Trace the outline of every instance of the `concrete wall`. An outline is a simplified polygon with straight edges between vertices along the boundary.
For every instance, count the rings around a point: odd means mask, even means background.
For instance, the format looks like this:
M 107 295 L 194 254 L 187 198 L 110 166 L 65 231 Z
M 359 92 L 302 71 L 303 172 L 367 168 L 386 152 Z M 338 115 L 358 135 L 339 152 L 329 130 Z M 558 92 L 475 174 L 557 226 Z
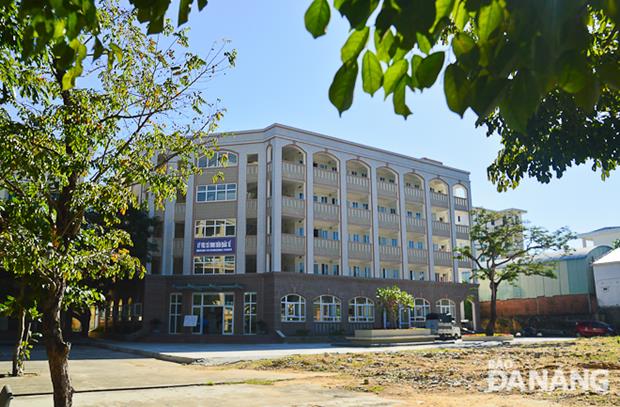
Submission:
M 600 307 L 620 307 L 620 263 L 605 263 L 607 264 L 594 265 L 594 276 L 596 293 Z
M 497 303 L 497 311 L 498 317 L 540 316 L 561 315 L 586 315 L 595 313 L 598 309 L 595 296 L 585 294 L 574 294 L 570 295 L 544 296 L 534 298 L 499 300 Z M 480 301 L 481 318 L 489 318 L 490 314 L 490 301 Z

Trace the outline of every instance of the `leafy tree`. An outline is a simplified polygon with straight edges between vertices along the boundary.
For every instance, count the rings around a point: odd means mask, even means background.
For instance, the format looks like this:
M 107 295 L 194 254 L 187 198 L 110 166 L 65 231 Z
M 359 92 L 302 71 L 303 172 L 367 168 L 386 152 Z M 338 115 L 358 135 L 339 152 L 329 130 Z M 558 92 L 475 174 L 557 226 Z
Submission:
M 620 239 L 618 239 L 613 242 L 612 241 L 612 246 L 615 250 L 616 249 L 620 248 Z
M 333 9 L 337 11 L 350 22 L 351 32 L 341 51 L 341 64 L 329 89 L 329 99 L 341 114 L 352 106 L 357 78 L 361 76 L 363 92 L 373 95 L 382 88 L 386 99 L 391 95 L 395 113 L 406 118 L 412 113 L 406 102 L 407 91 L 421 91 L 432 86 L 441 77 L 448 107 L 461 116 L 469 109 L 478 117 L 478 124 L 486 124 L 490 135 L 497 130 L 505 146 L 489 170 L 490 179 L 502 190 L 514 186 L 527 173 L 542 182 L 548 182 L 551 169 L 559 177 L 567 166 L 594 160 L 593 169 L 601 168 L 604 177 L 618 165 L 620 140 L 618 136 L 620 69 L 617 22 L 620 18 L 620 6 L 613 0 L 421 0 L 333 0 L 313 0 L 305 15 L 305 27 L 315 38 L 324 35 Z
M 555 278 L 553 262 L 542 262 L 539 256 L 544 251 L 548 250 L 569 251 L 568 242 L 577 236 L 571 232 L 566 227 L 550 233 L 543 228 L 525 225 L 520 219 L 517 213 L 489 211 L 481 208 L 472 210 L 472 225 L 470 229 L 470 236 L 476 247 L 468 246 L 456 249 L 456 257 L 473 260 L 474 265 L 473 276 L 483 280 L 487 280 L 491 291 L 491 313 L 485 333 L 490 336 L 494 335 L 497 316 L 497 289 L 504 282 L 509 284 L 517 280 L 521 275 L 525 276 L 536 275 Z
M 42 290 L 38 304 L 42 314 L 42 327 L 51 375 L 56 406 L 71 406 L 73 393 L 67 363 L 70 347 L 63 337 L 60 315 L 63 308 L 95 298 L 85 282 L 143 273 L 143 266 L 125 247 L 131 244 L 129 234 L 118 225 L 124 212 L 139 205 L 139 198 L 134 192 L 137 186 L 150 195 L 157 206 L 185 190 L 185 179 L 198 170 L 193 157 L 205 155 L 211 157 L 217 141 L 211 134 L 222 114 L 216 103 L 208 103 L 199 88 L 234 63 L 235 53 L 225 51 L 226 45 L 214 46 L 211 54 L 201 57 L 189 51 L 186 33 L 165 25 L 162 36 L 154 39 L 142 32 L 134 14 L 109 4 L 97 12 L 100 35 L 119 47 L 113 60 L 89 59 L 74 87 L 66 87 L 66 66 L 54 55 L 54 47 L 49 42 L 35 59 L 13 60 L 14 64 L 2 64 L 0 79 L 5 89 L 16 82 L 22 85 L 5 93 L 0 108 L 0 188 L 10 192 L 10 199 L 0 202 L 0 257 L 3 268 L 18 278 L 28 277 Z M 14 47 L 0 42 L 0 61 L 13 59 Z M 79 36 L 77 51 L 85 54 L 95 37 Z M 85 215 L 89 210 L 99 213 L 105 226 L 86 222 Z M 11 26 L 22 39 L 30 25 Z M 4 18 L 19 20 L 15 14 Z
M 400 307 L 412 308 L 414 305 L 414 299 L 412 295 L 400 289 L 397 285 L 390 287 L 378 288 L 376 295 L 379 305 L 386 311 L 389 323 L 392 328 L 397 327 L 398 313 Z

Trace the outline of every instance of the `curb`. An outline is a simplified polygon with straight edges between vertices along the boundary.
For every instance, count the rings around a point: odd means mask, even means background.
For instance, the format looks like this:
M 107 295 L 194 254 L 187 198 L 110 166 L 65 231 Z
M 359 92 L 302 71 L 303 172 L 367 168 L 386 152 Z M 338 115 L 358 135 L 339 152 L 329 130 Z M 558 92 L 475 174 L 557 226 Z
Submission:
M 125 353 L 133 354 L 141 356 L 154 358 L 160 360 L 182 364 L 191 364 L 201 360 L 200 358 L 188 357 L 163 354 L 158 352 L 135 349 L 121 346 L 98 340 L 93 340 L 83 343 L 83 345 L 92 346 Z

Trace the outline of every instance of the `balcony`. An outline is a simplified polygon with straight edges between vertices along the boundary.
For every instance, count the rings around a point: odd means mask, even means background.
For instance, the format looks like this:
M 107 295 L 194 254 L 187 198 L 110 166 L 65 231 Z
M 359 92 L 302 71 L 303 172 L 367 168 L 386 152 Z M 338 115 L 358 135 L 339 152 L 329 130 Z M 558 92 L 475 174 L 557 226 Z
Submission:
M 469 259 L 458 259 L 458 267 L 461 268 L 465 268 L 469 269 L 473 268 L 473 265 L 471 260 Z
M 379 196 L 397 197 L 398 193 L 398 185 L 394 183 L 385 182 L 381 181 L 377 181 L 377 189 Z
M 305 237 L 291 234 L 284 234 L 283 232 L 281 246 L 282 244 L 282 253 L 286 254 L 303 255 L 305 254 Z
M 314 218 L 319 220 L 328 221 L 332 222 L 339 223 L 340 219 L 340 211 L 339 205 L 328 204 L 316 202 L 314 202 Z
M 396 230 L 398 230 L 400 226 L 400 219 L 399 215 L 388 213 L 380 212 L 378 213 L 379 227 L 382 228 Z
M 175 219 L 184 218 L 185 214 L 186 204 L 185 202 L 179 203 L 178 201 L 175 205 L 174 212 L 175 210 Z
M 334 240 L 315 238 L 314 241 L 314 255 L 317 256 L 325 257 L 340 258 L 340 241 Z
M 369 179 L 365 177 L 354 176 L 352 175 L 347 175 L 347 190 L 350 191 L 362 192 L 369 193 Z
M 380 246 L 379 249 L 380 257 L 381 261 L 400 262 L 401 260 L 401 248 L 392 246 Z
M 247 199 L 246 202 L 246 217 L 249 218 L 256 218 L 257 216 L 257 200 L 255 199 Z
M 335 171 L 331 171 L 318 168 L 314 168 L 313 171 L 314 183 L 324 185 L 338 187 L 339 183 L 338 181 L 339 177 L 339 173 Z
M 437 221 L 432 221 L 433 235 L 439 236 L 450 237 L 450 223 L 443 222 Z
M 422 218 L 407 217 L 406 220 L 406 224 L 407 230 L 408 232 L 412 232 L 424 234 L 426 233 L 426 220 Z
M 425 249 L 408 248 L 407 250 L 408 258 L 408 262 L 412 264 L 427 264 L 428 262 L 428 251 Z
M 182 238 L 174 238 L 173 241 L 173 256 L 176 257 L 183 257 L 184 247 L 184 239 Z
M 434 262 L 436 266 L 441 266 L 452 267 L 453 263 L 453 255 L 451 251 L 441 251 L 435 250 L 434 253 Z
M 412 202 L 419 202 L 423 203 L 424 201 L 424 191 L 421 189 L 417 188 L 405 187 L 404 189 L 405 193 L 405 197 L 407 201 Z
M 246 235 L 245 243 L 245 247 L 246 253 L 247 254 L 251 255 L 256 254 L 257 248 L 257 236 L 253 235 Z
M 348 208 L 348 223 L 367 226 L 371 224 L 371 211 L 366 209 L 356 208 Z
M 247 164 L 246 175 L 246 181 L 249 182 L 257 182 L 258 178 L 258 174 L 259 168 L 258 164 L 249 164 L 248 166 Z
M 439 192 L 434 192 L 430 191 L 431 199 L 431 205 L 447 208 L 449 207 L 449 198 L 447 194 L 437 193 Z
M 465 225 L 458 225 L 457 223 L 456 228 L 456 237 L 459 239 L 465 240 L 469 240 L 469 226 Z
M 454 201 L 455 209 L 458 210 L 468 211 L 469 207 L 467 198 L 455 197 L 454 196 Z
M 295 199 L 297 198 L 282 196 L 282 215 L 287 216 L 299 218 L 305 218 L 306 213 L 305 208 L 305 200 L 301 199 Z
M 373 248 L 372 244 L 363 243 L 359 242 L 349 242 L 349 250 L 348 254 L 350 259 L 361 260 L 365 260 L 370 261 L 373 257 Z
M 305 181 L 305 165 L 291 162 L 287 161 L 282 161 L 282 178 L 286 179 L 298 181 Z

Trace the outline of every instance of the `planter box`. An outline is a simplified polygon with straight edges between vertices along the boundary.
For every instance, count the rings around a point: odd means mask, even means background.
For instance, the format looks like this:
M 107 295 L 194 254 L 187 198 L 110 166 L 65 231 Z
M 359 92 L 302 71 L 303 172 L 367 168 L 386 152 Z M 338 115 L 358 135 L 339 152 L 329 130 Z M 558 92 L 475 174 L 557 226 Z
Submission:
M 513 335 L 486 336 L 485 336 L 466 335 L 462 337 L 462 340 L 468 342 L 487 342 L 498 341 L 500 342 L 511 341 L 515 338 Z
M 364 338 L 391 337 L 429 335 L 431 334 L 430 329 L 422 328 L 412 328 L 408 329 L 367 329 L 355 330 L 355 338 Z

